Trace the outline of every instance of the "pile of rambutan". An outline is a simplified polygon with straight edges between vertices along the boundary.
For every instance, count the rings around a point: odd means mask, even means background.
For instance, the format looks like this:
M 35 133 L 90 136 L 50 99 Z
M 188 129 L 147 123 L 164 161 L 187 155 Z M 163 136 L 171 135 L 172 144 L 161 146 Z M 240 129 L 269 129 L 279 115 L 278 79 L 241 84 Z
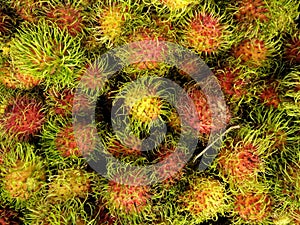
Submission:
M 1 0 L 0 7 L 0 225 L 129 225 L 142 224 L 157 225 L 254 224 L 295 225 L 300 224 L 300 7 L 299 0 L 138 0 L 134 1 L 118 0 Z

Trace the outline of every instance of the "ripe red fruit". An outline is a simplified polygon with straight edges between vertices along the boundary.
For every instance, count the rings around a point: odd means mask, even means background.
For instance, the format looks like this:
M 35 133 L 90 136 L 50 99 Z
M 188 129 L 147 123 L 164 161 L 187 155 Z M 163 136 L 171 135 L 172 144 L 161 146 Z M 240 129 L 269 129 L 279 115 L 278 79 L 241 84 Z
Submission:
M 40 131 L 45 120 L 45 115 L 42 102 L 39 101 L 33 97 L 26 95 L 23 96 L 19 95 L 14 99 L 7 105 L 0 121 L 3 125 L 4 130 L 12 136 L 17 138 L 20 140 L 27 140 L 38 133 Z

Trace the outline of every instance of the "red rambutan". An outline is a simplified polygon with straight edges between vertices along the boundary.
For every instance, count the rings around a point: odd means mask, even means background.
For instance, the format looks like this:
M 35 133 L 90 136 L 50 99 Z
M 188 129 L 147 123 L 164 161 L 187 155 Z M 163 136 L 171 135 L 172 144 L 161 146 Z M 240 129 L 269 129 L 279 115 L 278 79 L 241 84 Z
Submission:
M 213 52 L 217 51 L 222 42 L 221 43 L 222 37 L 222 27 L 218 19 L 209 14 L 205 14 L 203 13 L 198 15 L 191 21 L 190 25 L 190 29 L 187 33 L 186 35 L 186 39 L 189 45 L 195 48 L 195 50 L 201 53 L 203 52 L 207 54 L 211 54 Z
M 55 141 L 55 145 L 56 149 L 63 157 L 78 156 L 82 156 L 86 155 L 90 153 L 94 150 L 95 146 L 95 141 L 94 130 L 88 126 L 82 125 L 80 129 L 82 133 L 81 138 L 82 138 L 80 142 L 75 141 L 73 124 L 67 124 L 66 126 L 59 130 L 60 131 L 56 134 Z
M 278 84 L 277 83 L 273 83 L 273 84 L 268 85 L 260 94 L 259 96 L 262 103 L 263 103 L 270 107 L 272 106 L 277 109 L 281 101 L 279 97 L 279 95 L 277 89 Z
M 289 41 L 285 44 L 284 49 L 284 57 L 289 63 L 294 64 L 300 64 L 300 35 L 298 34 L 294 36 L 291 38 L 287 40 Z
M 267 8 L 267 4 L 262 0 L 241 0 L 243 1 L 238 1 L 238 9 L 236 13 L 234 15 L 237 21 L 241 22 L 242 23 L 252 23 L 256 21 L 265 22 L 269 20 L 269 9 Z
M 130 57 L 129 61 L 134 61 L 133 65 L 135 65 L 139 70 L 148 69 L 154 69 L 159 67 L 159 63 L 164 61 L 165 57 L 166 57 L 167 47 L 165 43 L 163 43 L 166 39 L 159 31 L 153 29 L 147 28 L 140 28 L 133 33 L 128 39 L 129 42 L 133 42 L 130 47 L 135 50 L 133 54 L 132 51 L 128 57 Z
M 140 156 L 142 152 L 141 153 L 142 147 L 142 141 L 137 137 L 133 135 L 129 138 L 124 138 L 122 142 L 120 141 L 115 137 L 110 138 L 107 148 L 107 151 L 113 155 L 115 157 L 119 157 L 134 156 L 132 157 Z
M 83 27 L 84 27 L 82 14 L 81 10 L 74 7 L 69 4 L 65 4 L 67 5 L 59 5 L 54 8 L 50 9 L 47 15 L 48 18 L 56 23 L 60 29 L 67 29 L 70 35 L 75 36 L 82 32 Z
M 256 67 L 260 67 L 267 60 L 268 54 L 268 49 L 266 46 L 264 41 L 259 39 L 247 39 L 242 41 L 239 44 L 233 48 L 233 54 L 235 58 L 240 58 L 242 62 L 250 66 Z
M 261 169 L 261 165 L 262 163 L 257 152 L 257 148 L 253 145 L 249 143 L 250 144 L 244 144 L 240 143 L 240 144 L 236 146 L 232 150 L 232 147 L 226 147 L 222 149 L 217 159 L 221 172 L 225 178 L 231 182 L 239 184 L 245 181 L 245 180 L 249 180 L 256 179 L 257 174 Z
M 223 68 L 225 69 L 218 70 L 214 73 L 218 79 L 221 87 L 225 94 L 231 96 L 235 99 L 239 99 L 239 98 L 247 93 L 245 86 L 247 85 L 248 81 L 248 80 L 244 78 L 244 79 L 240 77 L 241 70 L 239 69 L 228 67 Z
M 17 138 L 20 140 L 27 140 L 31 137 L 35 135 L 41 130 L 42 126 L 45 121 L 45 115 L 42 102 L 41 102 L 35 98 L 28 95 L 19 95 L 15 97 L 17 98 L 11 100 L 7 105 L 1 119 L 2 126 L 4 130 L 12 136 Z
M 238 214 L 241 219 L 248 224 L 260 223 L 265 221 L 270 215 L 270 213 L 272 209 L 272 201 L 271 196 L 267 193 L 263 193 L 260 191 L 257 192 L 253 191 L 245 191 L 245 192 L 237 194 L 235 197 L 235 210 Z
M 123 216 L 136 215 L 140 214 L 148 208 L 151 199 L 150 190 L 150 186 L 143 186 L 139 184 L 144 181 L 144 177 L 137 171 L 130 172 L 128 175 L 128 172 L 125 168 L 125 171 L 121 170 L 114 174 L 113 180 L 109 181 L 106 192 L 104 198 L 108 203 L 107 207 L 108 207 L 110 211 L 114 216 L 123 218 Z M 123 184 L 123 182 L 130 182 L 130 184 Z
M 191 115 L 191 111 L 187 108 L 182 109 L 184 114 L 185 114 L 185 121 L 188 125 L 194 129 L 199 131 L 200 134 L 210 134 L 212 126 L 212 116 L 208 103 L 207 99 L 204 93 L 200 90 L 196 88 L 192 87 L 189 87 L 187 91 L 188 95 L 192 100 L 195 106 L 195 107 L 197 114 L 195 115 Z

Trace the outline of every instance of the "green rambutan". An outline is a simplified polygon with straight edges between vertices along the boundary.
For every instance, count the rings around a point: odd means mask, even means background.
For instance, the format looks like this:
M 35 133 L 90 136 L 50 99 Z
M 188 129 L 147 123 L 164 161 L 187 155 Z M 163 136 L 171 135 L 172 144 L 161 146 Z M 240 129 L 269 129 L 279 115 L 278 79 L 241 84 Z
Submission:
M 39 133 L 45 121 L 45 112 L 43 104 L 39 99 L 34 97 L 27 94 L 22 95 L 19 93 L 14 97 L 10 98 L 7 102 L 5 106 L 3 114 L 1 116 L 1 129 L 8 134 L 9 134 L 10 138 L 15 138 L 19 140 L 28 140 Z
M 148 132 L 151 127 L 153 123 L 163 122 L 165 117 L 167 119 L 170 113 L 170 108 L 165 100 L 168 99 L 168 91 L 164 89 L 165 81 L 151 77 L 146 76 L 139 79 L 134 82 L 124 84 L 124 86 L 119 89 L 119 93 L 114 97 L 115 99 L 113 104 L 122 106 L 118 109 L 117 108 L 116 116 L 124 115 L 128 115 L 130 119 L 130 123 L 133 125 L 132 129 L 138 134 L 144 131 Z
M 268 150 L 269 154 L 273 154 L 279 152 L 283 156 L 289 154 L 291 146 L 294 146 L 298 139 L 297 137 L 298 127 L 297 125 L 293 123 L 293 119 L 287 115 L 284 111 L 273 109 L 266 110 L 265 108 L 261 108 L 257 107 L 255 111 L 254 109 L 250 114 L 252 121 L 254 127 L 261 132 L 261 138 L 266 138 L 270 140 L 270 145 Z
M 36 196 L 41 193 L 42 188 L 45 183 L 45 178 L 44 161 L 40 158 L 35 155 L 33 146 L 26 144 L 21 144 L 19 143 L 14 146 L 10 146 L 10 151 L 3 155 L 3 162 L 4 163 L 0 164 L 1 181 L 0 185 L 1 189 L 1 198 L 3 199 L 16 208 L 22 207 L 28 204 L 32 201 L 36 201 Z
M 43 225 L 60 224 L 64 224 L 83 225 L 94 224 L 94 219 L 85 211 L 84 207 L 91 207 L 90 205 L 86 204 L 76 201 L 69 202 L 67 201 L 60 204 L 59 203 L 53 204 L 42 198 L 39 202 L 36 202 L 29 206 L 24 216 L 23 221 L 25 225 Z
M 37 24 L 23 23 L 23 26 L 18 31 L 16 37 L 11 40 L 10 55 L 12 60 L 12 64 L 19 72 L 25 76 L 28 75 L 42 81 L 41 83 L 47 88 L 52 87 L 59 89 L 60 86 L 65 87 L 73 86 L 79 74 L 84 58 L 84 51 L 81 47 L 81 41 L 78 37 L 73 37 L 65 30 L 61 30 L 54 24 L 48 21 L 41 19 Z
M 94 175 L 85 171 L 85 170 L 77 168 L 67 168 L 63 169 L 59 169 L 57 175 L 50 175 L 48 179 L 50 182 L 48 185 L 48 191 L 46 195 L 46 199 L 53 204 L 57 203 L 59 204 L 76 199 L 86 199 L 88 196 L 92 186 L 92 180 Z
M 218 216 L 223 215 L 230 209 L 231 205 L 229 196 L 223 184 L 216 179 L 199 176 L 199 174 L 194 174 L 189 181 L 188 189 L 184 191 L 178 198 L 180 210 L 188 213 L 191 215 L 191 219 L 189 220 L 189 224 L 198 224 L 212 219 L 217 220 Z
M 176 12 L 188 10 L 188 8 L 196 4 L 198 2 L 194 0 L 173 0 L 175 1 L 167 0 L 151 0 L 151 4 L 152 4 L 158 7 L 159 8 L 158 11 L 160 12 L 163 8 L 167 7 L 171 14 Z
M 133 13 L 131 9 L 130 4 L 120 1 L 112 3 L 110 3 L 107 6 L 104 2 L 100 2 L 93 8 L 92 21 L 96 24 L 91 29 L 91 34 L 95 39 L 95 40 L 101 44 L 105 44 L 107 47 L 111 47 L 115 45 L 120 44 L 122 37 L 126 32 L 126 25 L 127 21 L 133 19 Z

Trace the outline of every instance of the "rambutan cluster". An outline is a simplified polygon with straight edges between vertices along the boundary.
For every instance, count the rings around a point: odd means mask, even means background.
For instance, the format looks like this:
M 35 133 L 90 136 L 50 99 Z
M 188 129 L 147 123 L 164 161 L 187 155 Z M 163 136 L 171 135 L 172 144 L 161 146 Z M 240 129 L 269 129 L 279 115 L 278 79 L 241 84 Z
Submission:
M 126 1 L 122 0 L 5 0 L 0 3 L 0 224 L 50 225 L 147 224 L 213 224 L 300 224 L 299 138 L 300 108 L 299 38 L 297 0 L 239 0 L 235 1 L 157 0 Z

